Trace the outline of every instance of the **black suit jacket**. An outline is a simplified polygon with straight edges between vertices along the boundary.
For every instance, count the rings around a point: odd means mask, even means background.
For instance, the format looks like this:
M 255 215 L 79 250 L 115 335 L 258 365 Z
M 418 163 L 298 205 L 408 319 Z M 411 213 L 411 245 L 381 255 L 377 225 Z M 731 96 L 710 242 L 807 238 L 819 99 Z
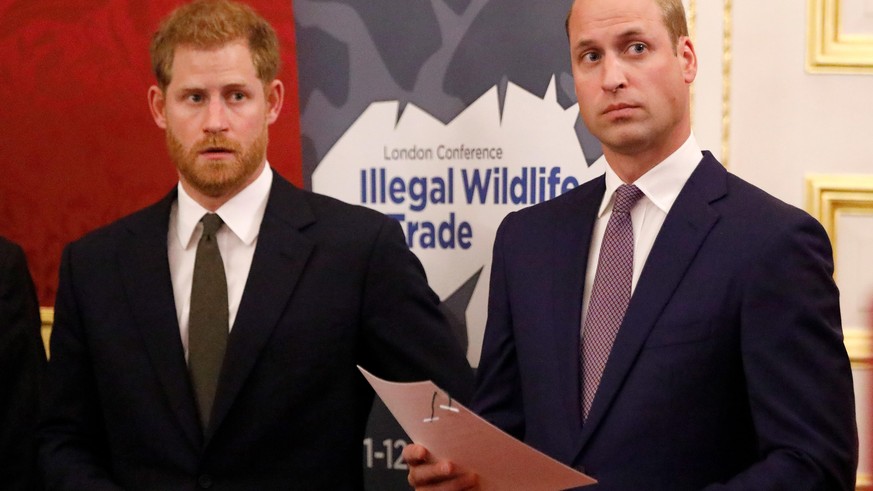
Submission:
M 832 278 L 832 249 L 823 228 L 807 214 L 781 202 L 730 174 L 707 152 L 669 211 L 642 271 L 584 426 L 580 416 L 580 331 L 583 288 L 593 225 L 605 190 L 605 179 L 599 177 L 560 197 L 507 216 L 499 229 L 495 243 L 488 318 L 473 407 L 495 424 L 559 460 L 583 469 L 601 482 L 591 490 L 853 490 L 858 454 L 851 369 L 842 338 L 837 290 Z
M 398 223 L 376 212 L 297 189 L 275 174 L 246 288 L 230 335 L 210 425 L 204 436 L 200 430 L 179 334 L 167 256 L 168 217 L 175 192 L 156 204 L 84 237 L 66 248 L 62 261 L 41 434 L 41 460 L 50 489 L 192 489 L 198 486 L 221 490 L 322 489 L 359 489 L 362 485 L 362 437 L 374 394 L 354 365 L 360 364 L 383 377 L 398 380 L 434 379 L 457 398 L 469 397 L 473 385 L 468 363 L 438 309 L 439 300 L 428 286 L 421 264 L 408 249 Z
M 28 270 L 25 255 L 19 246 L 0 237 L 0 488 L 11 491 L 39 489 L 36 456 L 35 434 L 37 421 L 39 385 L 46 359 L 40 331 L 41 326 L 37 296 L 33 282 Z

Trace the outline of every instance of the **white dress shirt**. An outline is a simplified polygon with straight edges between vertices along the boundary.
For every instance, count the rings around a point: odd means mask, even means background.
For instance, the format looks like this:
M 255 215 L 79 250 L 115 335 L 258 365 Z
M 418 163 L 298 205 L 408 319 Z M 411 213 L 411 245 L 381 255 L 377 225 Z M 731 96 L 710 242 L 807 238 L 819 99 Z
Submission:
M 229 316 L 229 330 L 233 326 L 250 269 L 267 203 L 272 182 L 272 171 L 267 163 L 259 176 L 253 182 L 215 211 L 225 223 L 217 233 L 217 240 L 227 280 Z M 196 251 L 203 227 L 200 220 L 208 211 L 187 194 L 180 183 L 177 187 L 178 198 L 171 208 L 168 235 L 168 255 L 178 322 L 186 359 L 188 355 L 188 336 L 191 292 Z
M 639 178 L 633 183 L 645 194 L 631 211 L 631 218 L 634 236 L 634 250 L 633 273 L 631 291 L 633 293 L 653 244 L 669 211 L 689 177 L 702 159 L 702 152 L 692 132 L 688 139 L 676 151 Z M 593 230 L 583 293 L 582 326 L 587 312 L 597 268 L 600 251 L 607 224 L 612 212 L 615 190 L 624 183 L 607 163 L 605 173 L 606 189 Z

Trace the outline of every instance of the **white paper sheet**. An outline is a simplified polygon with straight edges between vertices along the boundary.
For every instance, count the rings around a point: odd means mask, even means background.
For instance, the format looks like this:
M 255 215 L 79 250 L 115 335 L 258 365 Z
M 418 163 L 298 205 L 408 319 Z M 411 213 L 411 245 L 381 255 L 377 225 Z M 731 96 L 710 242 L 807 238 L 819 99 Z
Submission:
M 446 393 L 430 381 L 406 383 L 391 382 L 378 378 L 359 366 L 359 369 L 412 440 L 426 447 L 432 454 L 441 459 L 447 459 L 478 474 L 482 491 L 555 491 L 597 483 L 594 479 L 569 467 L 521 442 L 492 425 L 457 402 L 450 400 Z

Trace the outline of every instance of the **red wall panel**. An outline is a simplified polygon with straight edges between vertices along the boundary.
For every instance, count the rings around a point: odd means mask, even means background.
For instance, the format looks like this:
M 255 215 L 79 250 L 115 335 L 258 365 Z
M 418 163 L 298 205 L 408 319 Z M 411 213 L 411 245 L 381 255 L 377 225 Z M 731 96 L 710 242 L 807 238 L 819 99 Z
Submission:
M 63 246 L 83 234 L 159 199 L 176 183 L 175 169 L 166 154 L 163 132 L 155 126 L 148 112 L 146 93 L 153 81 L 148 53 L 149 40 L 158 23 L 180 1 L 62 0 L 0 0 L 0 167 L 0 234 L 23 245 L 42 305 L 53 305 L 60 256 Z M 285 106 L 277 123 L 271 126 L 270 163 L 285 177 L 302 184 L 299 141 L 299 114 L 291 2 L 259 0 L 249 2 L 277 28 L 283 48 L 283 69 L 280 77 L 286 84 Z

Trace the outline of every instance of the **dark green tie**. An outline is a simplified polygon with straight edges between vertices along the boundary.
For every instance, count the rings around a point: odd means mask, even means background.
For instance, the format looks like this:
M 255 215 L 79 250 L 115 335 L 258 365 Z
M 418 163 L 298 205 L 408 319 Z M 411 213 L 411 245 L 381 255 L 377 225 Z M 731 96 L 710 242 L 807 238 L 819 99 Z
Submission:
M 189 357 L 188 361 L 190 374 L 202 425 L 204 431 L 208 428 L 212 408 L 227 342 L 229 323 L 227 285 L 224 268 L 217 242 L 216 233 L 223 223 L 219 216 L 209 212 L 202 217 L 203 231 L 197 247 L 191 295 L 188 339 Z

